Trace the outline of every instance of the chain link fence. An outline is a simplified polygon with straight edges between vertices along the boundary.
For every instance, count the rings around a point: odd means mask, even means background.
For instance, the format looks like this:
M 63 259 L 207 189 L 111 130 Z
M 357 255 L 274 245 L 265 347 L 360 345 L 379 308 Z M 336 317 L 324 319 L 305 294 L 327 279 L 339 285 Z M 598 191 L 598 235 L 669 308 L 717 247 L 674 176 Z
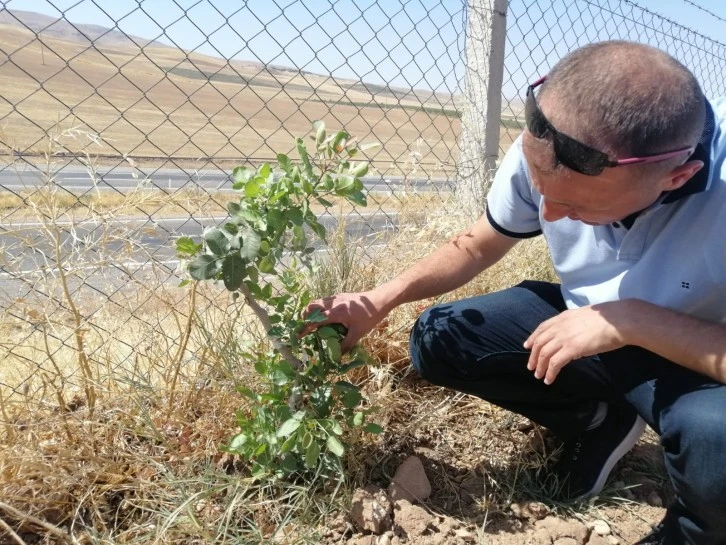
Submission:
M 258 165 L 294 149 L 294 137 L 308 133 L 312 120 L 323 119 L 330 128 L 344 128 L 361 141 L 379 141 L 366 182 L 369 207 L 318 211 L 331 230 L 343 220 L 348 232 L 371 259 L 410 211 L 452 210 L 465 102 L 467 22 L 472 10 L 492 10 L 489 0 L 284 1 L 252 0 L 241 4 L 214 0 L 185 1 L 11 0 L 0 2 L 0 304 L 2 308 L 0 359 L 0 400 L 11 404 L 45 400 L 49 391 L 74 391 L 90 384 L 111 386 L 123 382 L 147 388 L 170 372 L 168 364 L 191 368 L 209 358 L 211 332 L 224 327 L 232 312 L 212 289 L 191 299 L 188 290 L 177 287 L 183 276 L 173 250 L 174 237 L 201 234 L 203 227 L 223 222 L 231 185 L 229 174 L 235 165 Z M 626 0 L 511 0 L 507 14 L 501 113 L 498 117 L 500 154 L 504 152 L 522 131 L 523 89 L 568 51 L 586 43 L 615 38 L 647 42 L 671 53 L 696 72 L 708 97 L 723 95 L 724 45 Z M 191 316 L 206 316 L 199 338 L 182 351 Z

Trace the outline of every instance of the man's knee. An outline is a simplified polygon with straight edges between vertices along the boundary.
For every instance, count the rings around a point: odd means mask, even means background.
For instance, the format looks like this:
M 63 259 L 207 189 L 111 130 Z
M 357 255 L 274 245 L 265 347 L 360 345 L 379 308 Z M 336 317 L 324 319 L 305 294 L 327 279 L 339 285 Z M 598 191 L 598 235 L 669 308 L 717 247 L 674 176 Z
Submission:
M 412 364 L 421 377 L 435 384 L 441 384 L 444 372 L 444 367 L 448 359 L 445 348 L 447 339 L 450 335 L 447 329 L 446 321 L 444 317 L 445 313 L 441 312 L 440 306 L 435 306 L 424 311 L 415 322 L 410 334 L 410 351 Z
M 696 503 L 698 509 L 706 513 L 726 513 L 726 420 L 722 404 L 698 403 L 694 401 L 682 400 L 673 405 L 664 415 L 661 420 L 662 442 L 669 468 L 678 492 L 686 503 Z

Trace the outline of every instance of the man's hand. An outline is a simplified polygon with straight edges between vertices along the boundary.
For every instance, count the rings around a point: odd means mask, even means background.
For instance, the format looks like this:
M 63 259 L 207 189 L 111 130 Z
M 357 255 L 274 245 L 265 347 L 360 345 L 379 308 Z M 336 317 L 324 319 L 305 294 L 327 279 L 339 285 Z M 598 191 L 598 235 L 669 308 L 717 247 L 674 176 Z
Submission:
M 533 371 L 537 379 L 544 378 L 545 384 L 551 384 L 555 379 L 562 368 L 573 360 L 620 348 L 626 345 L 625 336 L 629 318 L 628 301 L 615 301 L 566 311 L 542 323 L 524 343 L 525 349 L 531 349 L 528 365 L 528 370 Z
M 376 290 L 358 293 L 345 293 L 328 297 L 311 302 L 305 310 L 304 318 L 317 309 L 327 318 L 323 321 L 307 324 L 300 334 L 301 337 L 306 335 L 326 324 L 337 323 L 343 324 L 348 331 L 341 345 L 343 353 L 348 351 L 365 335 L 384 319 L 388 312 L 385 308 L 380 296 Z

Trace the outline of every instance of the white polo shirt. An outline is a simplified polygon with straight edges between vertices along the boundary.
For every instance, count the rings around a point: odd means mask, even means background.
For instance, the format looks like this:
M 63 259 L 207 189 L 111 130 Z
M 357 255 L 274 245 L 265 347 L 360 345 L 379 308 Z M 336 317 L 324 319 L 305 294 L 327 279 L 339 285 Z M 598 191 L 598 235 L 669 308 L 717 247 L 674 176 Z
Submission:
M 569 308 L 628 298 L 636 298 L 709 321 L 726 323 L 726 173 L 724 162 L 726 155 L 726 97 L 707 104 L 706 123 L 701 140 L 692 158 L 704 161 L 705 166 L 681 188 L 664 194 L 656 203 L 639 213 L 630 227 L 620 222 L 602 226 L 592 226 L 566 218 L 549 223 L 542 218 L 542 197 L 533 186 L 522 151 L 521 136 L 507 153 L 496 175 L 487 200 L 487 218 L 497 231 L 509 237 L 526 238 L 544 234 L 549 247 L 555 270 L 560 278 L 563 296 Z

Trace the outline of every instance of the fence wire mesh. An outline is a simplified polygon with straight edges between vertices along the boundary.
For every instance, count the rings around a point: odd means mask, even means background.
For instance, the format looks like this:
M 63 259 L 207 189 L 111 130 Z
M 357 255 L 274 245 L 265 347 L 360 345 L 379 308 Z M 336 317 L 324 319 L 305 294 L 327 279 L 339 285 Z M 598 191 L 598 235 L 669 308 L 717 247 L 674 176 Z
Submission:
M 231 185 L 229 173 L 235 165 L 258 165 L 294 148 L 293 138 L 308 133 L 312 120 L 323 119 L 329 127 L 343 128 L 363 141 L 381 141 L 366 182 L 368 209 L 319 210 L 327 226 L 334 229 L 342 218 L 350 235 L 371 260 L 404 218 L 457 207 L 449 198 L 455 187 L 465 95 L 467 18 L 473 9 L 492 9 L 486 0 L 284 1 L 163 0 L 157 1 L 40 0 L 29 2 L 0 1 L 0 299 L 3 311 L 0 350 L 0 399 L 10 403 L 46 400 L 49 391 L 75 392 L 87 386 L 126 383 L 148 388 L 171 372 L 168 363 L 198 368 L 210 354 L 210 333 L 226 325 L 233 311 L 211 290 L 194 295 L 177 287 L 183 276 L 171 242 L 180 235 L 200 235 L 204 227 L 223 222 Z M 512 0 L 508 5 L 499 146 L 502 155 L 522 131 L 523 89 L 568 51 L 594 41 L 616 38 L 647 42 L 675 55 L 695 72 L 710 97 L 724 94 L 724 45 L 626 0 Z M 205 316 L 197 338 L 187 346 L 187 325 L 192 316 Z

